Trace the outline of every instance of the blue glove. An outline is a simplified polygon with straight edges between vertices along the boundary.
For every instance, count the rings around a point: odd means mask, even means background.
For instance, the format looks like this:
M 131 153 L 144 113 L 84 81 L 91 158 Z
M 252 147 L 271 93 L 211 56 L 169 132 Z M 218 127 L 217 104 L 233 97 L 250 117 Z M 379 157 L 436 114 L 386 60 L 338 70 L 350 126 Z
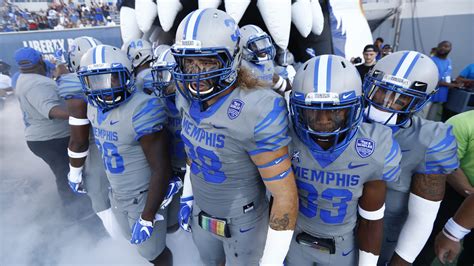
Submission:
M 54 51 L 54 56 L 56 63 L 56 65 L 61 64 L 66 64 L 66 59 L 65 61 L 66 53 L 62 48 L 58 48 L 58 49 Z
M 130 242 L 132 244 L 140 244 L 150 238 L 153 232 L 153 222 L 144 220 L 140 216 L 135 223 L 132 229 L 132 236 Z
M 74 193 L 83 194 L 87 193 L 86 189 L 84 188 L 84 184 L 82 178 L 82 171 L 78 173 L 73 172 L 73 174 L 71 174 L 71 170 L 68 174 L 68 184 Z
M 180 227 L 184 230 L 188 232 L 191 232 L 190 220 L 192 213 L 193 199 L 193 195 L 189 197 L 180 199 L 180 210 L 178 215 L 178 219 Z
M 170 179 L 165 197 L 163 201 L 160 206 L 161 209 L 165 209 L 172 201 L 174 195 L 178 193 L 181 188 L 183 187 L 183 183 L 181 179 L 178 177 L 174 177 Z

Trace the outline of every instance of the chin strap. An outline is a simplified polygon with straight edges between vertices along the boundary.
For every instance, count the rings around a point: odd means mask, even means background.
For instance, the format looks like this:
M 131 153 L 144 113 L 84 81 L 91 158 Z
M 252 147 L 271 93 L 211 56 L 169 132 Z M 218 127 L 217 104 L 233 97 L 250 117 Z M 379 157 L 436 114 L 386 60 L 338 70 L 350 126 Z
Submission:
M 364 113 L 370 120 L 388 125 L 395 125 L 397 122 L 398 114 L 395 114 L 387 112 L 382 111 L 373 106 L 368 106 L 370 107 L 365 108 Z

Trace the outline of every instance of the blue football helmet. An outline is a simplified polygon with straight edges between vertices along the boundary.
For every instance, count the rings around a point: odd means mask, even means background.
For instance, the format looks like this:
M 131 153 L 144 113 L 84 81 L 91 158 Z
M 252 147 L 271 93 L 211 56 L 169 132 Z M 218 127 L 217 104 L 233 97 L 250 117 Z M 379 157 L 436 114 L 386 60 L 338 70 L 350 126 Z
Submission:
M 107 45 L 99 45 L 89 50 L 81 59 L 81 66 L 78 75 L 82 84 L 83 90 L 85 94 L 88 98 L 89 102 L 103 111 L 106 111 L 114 108 L 127 101 L 131 96 L 135 89 L 131 63 L 126 54 L 118 48 Z
M 154 56 L 155 60 L 152 64 L 153 85 L 155 89 L 155 94 L 159 97 L 166 97 L 175 98 L 175 87 L 173 83 L 173 72 L 176 65 L 176 61 L 171 53 L 170 46 L 162 44 L 155 48 L 154 52 Z
M 319 153 L 330 153 L 345 148 L 354 136 L 362 120 L 362 102 L 361 80 L 356 68 L 347 60 L 339 56 L 333 55 L 323 55 L 313 58 L 304 63 L 298 70 L 295 77 L 290 98 L 290 112 L 294 129 L 302 142 L 312 150 Z M 323 149 L 315 140 L 332 143 L 329 149 Z
M 371 121 L 393 126 L 401 126 L 406 124 L 416 112 L 420 111 L 433 95 L 436 91 L 438 80 L 438 71 L 436 66 L 432 60 L 427 56 L 414 51 L 400 51 L 383 57 L 366 76 L 364 80 L 363 88 L 365 100 L 368 104 L 364 112 L 365 119 Z
M 242 50 L 242 58 L 247 61 L 255 64 L 259 64 L 268 61 L 273 61 L 275 57 L 276 51 L 273 45 L 271 37 L 259 27 L 254 25 L 247 25 L 240 28 L 241 38 L 240 42 L 240 46 Z
M 241 58 L 241 53 L 239 47 L 239 43 L 240 35 L 238 26 L 232 17 L 223 11 L 212 8 L 195 10 L 185 17 L 178 27 L 176 35 L 176 43 L 172 46 L 171 50 L 177 64 L 174 74 L 175 81 L 178 89 L 182 94 L 190 100 L 198 102 L 202 106 L 203 103 L 230 88 L 236 81 Z M 193 67 L 194 62 L 200 60 L 204 60 L 207 67 Z

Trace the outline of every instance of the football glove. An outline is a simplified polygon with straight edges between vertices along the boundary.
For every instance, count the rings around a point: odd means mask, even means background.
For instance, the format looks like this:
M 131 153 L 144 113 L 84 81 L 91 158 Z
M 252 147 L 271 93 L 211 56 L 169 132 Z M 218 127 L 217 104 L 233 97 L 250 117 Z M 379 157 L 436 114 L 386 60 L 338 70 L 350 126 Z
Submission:
M 178 217 L 179 224 L 182 229 L 188 232 L 191 232 L 190 220 L 192 213 L 193 200 L 193 196 L 189 196 L 191 197 L 181 198 L 180 201 L 180 208 L 179 212 Z
M 161 209 L 165 209 L 172 201 L 174 195 L 178 193 L 181 188 L 183 187 L 183 183 L 181 179 L 179 177 L 175 176 L 176 177 L 171 178 L 170 182 L 169 182 L 166 194 L 164 199 L 160 206 Z
M 153 222 L 145 220 L 140 216 L 137 220 L 133 226 L 132 231 L 132 236 L 130 240 L 131 245 L 132 244 L 140 244 L 150 238 L 153 232 L 153 226 L 154 222 L 161 220 L 165 220 L 163 216 L 159 214 L 156 214 L 155 219 Z
M 82 171 L 83 167 L 74 167 L 70 166 L 70 171 L 68 174 L 68 184 L 72 191 L 79 194 L 83 194 L 87 193 L 86 188 L 85 190 L 84 185 L 82 177 Z

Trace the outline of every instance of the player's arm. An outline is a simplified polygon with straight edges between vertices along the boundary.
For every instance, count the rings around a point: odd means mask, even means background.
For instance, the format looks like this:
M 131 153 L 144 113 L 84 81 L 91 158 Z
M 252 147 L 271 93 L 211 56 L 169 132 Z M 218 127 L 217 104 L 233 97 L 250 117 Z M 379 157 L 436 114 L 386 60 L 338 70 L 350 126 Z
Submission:
M 452 127 L 446 128 L 440 131 L 441 125 L 433 131 L 434 139 L 428 148 L 425 155 L 425 162 L 417 167 L 417 172 L 412 178 L 411 188 L 408 203 L 408 217 L 401 231 L 394 254 L 391 261 L 391 265 L 409 265 L 414 261 L 424 246 L 430 235 L 436 218 L 439 207 L 444 195 L 446 179 L 447 175 L 458 168 L 459 164 L 456 152 L 457 150 L 456 140 L 452 132 Z
M 252 156 L 252 160 L 258 168 L 261 176 L 267 188 L 271 193 L 273 197 L 273 202 L 270 215 L 269 227 L 267 237 L 264 253 L 262 259 L 262 264 L 271 263 L 276 263 L 281 265 L 288 251 L 295 226 L 298 210 L 298 198 L 294 175 L 291 168 L 291 162 L 288 155 L 288 149 L 286 146 L 278 150 L 269 152 L 265 152 Z
M 461 195 L 465 197 L 470 196 L 468 195 L 474 194 L 474 188 L 469 182 L 467 177 L 464 172 L 460 167 L 456 171 L 447 176 L 447 181 L 449 185 Z
M 161 130 L 161 131 L 146 135 L 140 138 L 140 144 L 143 150 L 151 170 L 151 174 L 150 181 L 146 203 L 142 214 L 142 218 L 148 221 L 152 221 L 155 219 L 155 215 L 159 208 L 165 196 L 170 175 L 172 175 L 170 157 L 168 152 L 169 150 L 169 137 L 166 130 Z
M 359 265 L 367 265 L 373 263 L 377 264 L 377 260 L 380 254 L 383 232 L 383 219 L 385 207 L 386 181 L 376 180 L 365 183 L 362 196 L 359 200 L 359 215 L 357 233 L 356 231 L 359 250 Z
M 437 236 L 435 242 L 435 252 L 439 260 L 444 264 L 447 262 L 452 263 L 461 250 L 460 240 L 474 228 L 474 194 L 465 199 L 463 203 L 457 211 L 454 217 L 449 220 L 442 231 Z

